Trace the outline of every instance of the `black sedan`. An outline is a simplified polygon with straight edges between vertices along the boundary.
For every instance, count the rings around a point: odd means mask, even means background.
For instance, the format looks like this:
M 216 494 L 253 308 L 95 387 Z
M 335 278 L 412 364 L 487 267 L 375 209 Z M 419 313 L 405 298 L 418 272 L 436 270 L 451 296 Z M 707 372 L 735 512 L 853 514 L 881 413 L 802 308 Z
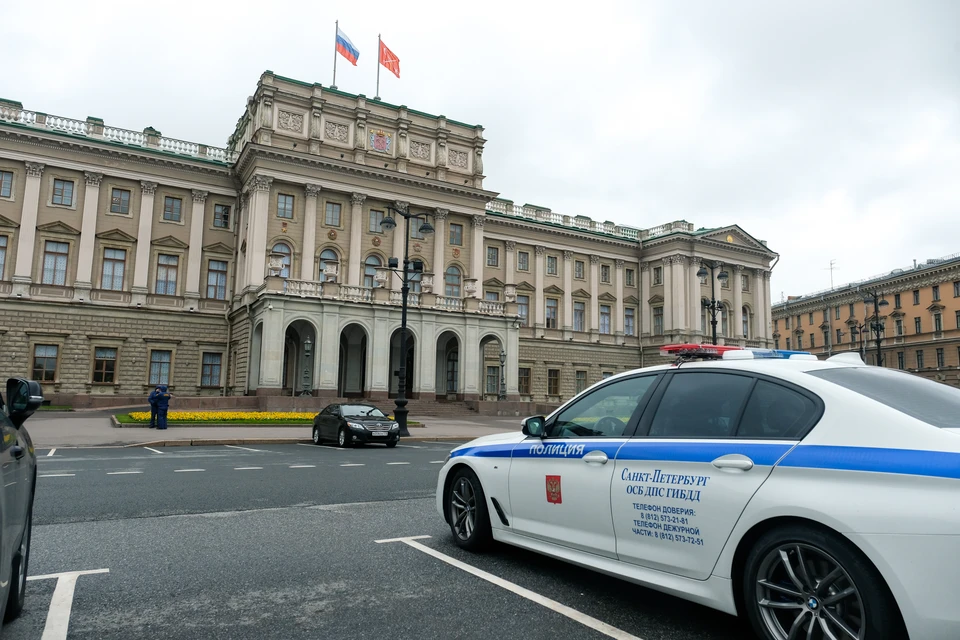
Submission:
M 341 447 L 349 447 L 355 445 L 375 442 L 384 443 L 388 447 L 395 447 L 399 440 L 399 424 L 375 406 L 368 404 L 357 403 L 355 404 L 332 404 L 323 409 L 314 419 L 312 435 L 314 444 L 320 444 L 326 441 L 334 441 Z
M 6 387 L 6 404 L 0 399 L 0 472 L 4 483 L 0 494 L 0 621 L 10 621 L 19 616 L 23 607 L 30 548 L 32 512 L 36 482 L 37 463 L 33 444 L 22 423 L 43 403 L 42 390 L 38 382 L 19 379 L 8 379 Z

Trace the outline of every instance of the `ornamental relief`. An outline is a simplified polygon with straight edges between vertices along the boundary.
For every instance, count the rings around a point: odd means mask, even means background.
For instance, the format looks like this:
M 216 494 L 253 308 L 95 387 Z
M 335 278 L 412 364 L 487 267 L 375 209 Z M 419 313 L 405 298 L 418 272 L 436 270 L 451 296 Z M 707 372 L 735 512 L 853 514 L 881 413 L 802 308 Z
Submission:
M 328 139 L 334 140 L 345 144 L 349 142 L 349 129 L 348 125 L 330 121 L 326 121 L 324 127 L 324 137 Z
M 431 158 L 431 144 L 413 140 L 410 143 L 410 157 L 419 160 L 429 162 Z
M 448 151 L 448 166 L 464 169 L 467 169 L 468 165 L 468 152 L 450 148 Z
M 303 133 L 303 127 L 304 115 L 280 110 L 278 112 L 278 129 L 299 133 Z

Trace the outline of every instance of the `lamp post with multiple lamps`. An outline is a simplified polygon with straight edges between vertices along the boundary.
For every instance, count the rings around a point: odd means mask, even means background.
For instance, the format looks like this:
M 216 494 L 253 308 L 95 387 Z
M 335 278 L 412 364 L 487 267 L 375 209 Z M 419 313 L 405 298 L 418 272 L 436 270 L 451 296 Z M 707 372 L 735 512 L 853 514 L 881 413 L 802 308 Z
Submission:
M 872 303 L 874 312 L 873 319 L 870 324 L 870 328 L 874 336 L 876 345 L 876 366 L 883 366 L 883 358 L 881 344 L 884 327 L 880 319 L 879 311 L 881 307 L 889 306 L 889 302 L 881 298 L 878 291 L 865 290 L 864 292 L 870 297 L 865 298 L 866 303 Z
M 859 337 L 860 346 L 859 348 L 861 359 L 865 360 L 865 347 L 864 336 L 867 325 L 864 323 L 858 322 L 850 326 L 850 332 L 851 338 L 856 339 Z
M 312 345 L 309 335 L 305 340 L 303 345 L 304 351 L 304 363 L 302 389 L 300 396 L 311 396 L 312 392 L 310 388 L 310 368 L 309 363 L 311 355 Z
M 388 259 L 388 268 L 401 277 L 401 305 L 400 352 L 398 374 L 398 390 L 395 402 L 396 408 L 394 414 L 400 428 L 400 436 L 409 436 L 407 421 L 408 414 L 406 393 L 407 373 L 407 324 L 409 281 L 411 273 L 423 273 L 423 261 L 410 261 L 409 256 L 409 242 L 410 232 L 408 227 L 405 234 L 402 264 L 402 271 L 398 271 L 399 261 L 396 256 Z M 380 226 L 386 233 L 392 230 L 398 225 L 394 216 L 402 216 L 408 223 L 412 220 L 422 220 L 419 226 L 419 234 L 424 235 L 434 233 L 434 228 L 427 220 L 429 213 L 411 214 L 406 204 L 398 202 L 396 207 L 388 207 L 389 215 L 381 221 Z
M 710 301 L 704 301 L 703 305 L 711 314 L 712 344 L 718 345 L 717 330 L 717 314 L 722 308 L 722 302 L 716 299 L 715 287 L 717 278 L 724 284 L 728 279 L 729 275 L 726 271 L 722 270 L 723 265 L 720 263 L 702 260 L 702 265 L 696 274 L 700 278 L 710 275 L 711 284 L 711 297 Z M 715 271 L 719 269 L 719 273 L 714 276 Z M 709 266 L 709 272 L 706 270 Z
M 506 355 L 505 351 L 502 348 L 499 355 L 500 367 L 500 380 L 498 398 L 501 402 L 506 400 L 506 389 L 504 369 L 505 369 Z

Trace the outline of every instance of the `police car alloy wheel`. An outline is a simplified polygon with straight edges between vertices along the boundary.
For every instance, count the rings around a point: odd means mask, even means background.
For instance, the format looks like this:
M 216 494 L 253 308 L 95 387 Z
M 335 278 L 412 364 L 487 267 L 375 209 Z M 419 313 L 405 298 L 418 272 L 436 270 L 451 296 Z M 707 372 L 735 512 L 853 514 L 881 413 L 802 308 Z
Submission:
M 487 546 L 492 538 L 489 516 L 484 492 L 479 480 L 474 472 L 467 468 L 462 468 L 454 474 L 447 493 L 447 516 L 456 544 L 462 548 L 473 551 L 480 550 Z
M 791 640 L 795 638 L 862 640 L 883 640 L 907 637 L 896 611 L 897 606 L 878 573 L 854 547 L 832 532 L 797 526 L 772 530 L 760 538 L 747 559 L 744 583 L 746 609 L 751 623 L 760 637 L 776 640 Z

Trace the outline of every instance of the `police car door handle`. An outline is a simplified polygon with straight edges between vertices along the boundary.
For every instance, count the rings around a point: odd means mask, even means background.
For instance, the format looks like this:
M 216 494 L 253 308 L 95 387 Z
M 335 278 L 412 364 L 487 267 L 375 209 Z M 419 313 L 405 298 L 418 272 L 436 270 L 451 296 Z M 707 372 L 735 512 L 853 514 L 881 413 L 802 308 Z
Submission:
M 595 450 L 585 454 L 582 458 L 583 461 L 589 464 L 606 464 L 608 460 L 608 456 L 602 451 Z
M 746 456 L 739 454 L 730 454 L 718 458 L 712 461 L 713 466 L 719 469 L 726 470 L 747 471 L 753 468 L 754 464 L 752 460 Z

